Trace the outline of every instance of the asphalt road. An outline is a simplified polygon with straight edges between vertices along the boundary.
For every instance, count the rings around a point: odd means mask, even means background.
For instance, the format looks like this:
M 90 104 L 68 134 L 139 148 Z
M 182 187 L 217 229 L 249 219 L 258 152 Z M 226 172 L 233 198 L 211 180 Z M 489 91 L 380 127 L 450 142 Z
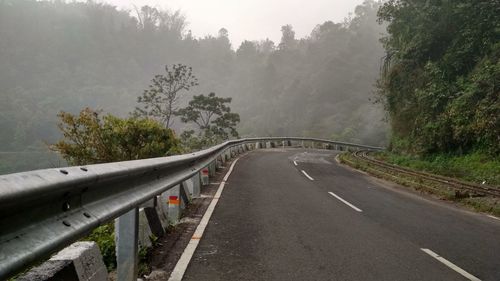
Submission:
M 478 280 L 500 280 L 500 220 L 463 210 L 446 203 L 397 188 L 393 188 L 362 174 L 340 166 L 334 160 L 335 152 L 291 149 L 285 150 L 274 149 L 254 151 L 239 160 L 225 187 L 221 198 L 187 270 L 183 280 Z

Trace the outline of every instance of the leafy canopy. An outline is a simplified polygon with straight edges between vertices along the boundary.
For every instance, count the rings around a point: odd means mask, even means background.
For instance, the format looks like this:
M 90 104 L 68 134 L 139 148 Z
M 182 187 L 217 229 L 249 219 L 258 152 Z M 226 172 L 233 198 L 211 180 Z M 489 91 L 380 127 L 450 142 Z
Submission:
M 238 133 L 236 127 L 240 120 L 239 114 L 231 112 L 231 109 L 228 104 L 231 103 L 232 98 L 227 98 L 217 97 L 213 92 L 206 96 L 202 94 L 193 96 L 187 107 L 178 110 L 176 114 L 181 117 L 182 122 L 187 123 L 194 123 L 197 127 L 198 134 L 199 138 L 206 140 L 195 145 L 190 145 L 196 147 L 201 147 L 216 143 L 222 140 L 226 140 L 232 137 L 238 137 Z M 187 131 L 183 133 L 183 138 L 186 139 L 192 138 L 195 132 L 193 131 Z M 195 142 L 195 140 L 190 141 Z
M 168 128 L 172 125 L 174 113 L 178 109 L 177 105 L 179 100 L 179 95 L 182 90 L 189 91 L 191 87 L 198 85 L 198 81 L 196 77 L 192 72 L 192 68 L 181 64 L 174 64 L 170 69 L 167 64 L 165 67 L 166 74 L 161 74 L 155 75 L 149 88 L 144 91 L 142 96 L 138 97 L 138 101 L 141 105 L 141 107 L 136 107 L 134 114 L 136 116 L 152 117 L 161 122 Z
M 178 141 L 171 130 L 162 126 L 161 124 L 151 119 L 128 118 L 122 119 L 109 114 L 104 117 L 100 116 L 100 112 L 85 107 L 78 116 L 65 112 L 59 113 L 60 122 L 58 126 L 63 134 L 63 139 L 52 145 L 52 149 L 60 152 L 65 159 L 71 164 L 76 165 L 81 165 L 158 157 L 174 154 L 179 152 Z

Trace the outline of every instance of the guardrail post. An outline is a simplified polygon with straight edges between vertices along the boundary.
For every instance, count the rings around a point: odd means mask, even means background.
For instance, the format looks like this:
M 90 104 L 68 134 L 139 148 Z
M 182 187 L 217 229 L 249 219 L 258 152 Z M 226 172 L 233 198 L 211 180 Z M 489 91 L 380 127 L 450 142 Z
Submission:
M 214 177 L 216 173 L 216 161 L 218 160 L 216 160 L 212 162 L 208 165 L 209 171 L 209 177 Z M 199 180 L 199 174 L 198 176 L 198 182 Z
M 191 178 L 191 180 L 193 183 L 193 197 L 195 198 L 200 197 L 201 188 L 200 187 L 200 175 L 201 174 L 197 173 Z
M 216 157 L 216 170 L 220 170 L 222 167 L 223 165 L 222 158 L 220 155 Z
M 204 168 L 197 174 L 201 175 L 201 184 L 204 185 L 208 185 L 209 183 L 209 169 L 206 167 Z
M 225 165 L 226 159 L 225 153 L 224 152 L 220 155 L 221 161 L 221 166 L 223 167 Z
M 259 149 L 260 148 L 260 144 L 261 143 L 257 142 L 255 144 L 255 149 Z
M 187 187 L 187 193 L 190 195 L 189 201 L 193 198 L 196 198 L 200 196 L 200 192 L 199 183 L 197 186 L 196 183 L 195 176 L 192 176 L 192 177 L 183 182 L 183 186 L 184 186 L 186 190 Z
M 168 217 L 169 223 L 174 225 L 178 223 L 180 215 L 180 185 L 176 185 L 169 190 L 167 191 L 168 197 Z
M 301 147 L 304 148 L 305 148 L 303 139 L 301 142 Z
M 269 141 L 267 142 L 266 143 L 266 148 L 271 148 L 271 142 Z
M 116 219 L 115 222 L 116 248 L 117 268 L 117 281 L 136 281 L 138 272 L 138 221 L 139 209 L 135 208 Z

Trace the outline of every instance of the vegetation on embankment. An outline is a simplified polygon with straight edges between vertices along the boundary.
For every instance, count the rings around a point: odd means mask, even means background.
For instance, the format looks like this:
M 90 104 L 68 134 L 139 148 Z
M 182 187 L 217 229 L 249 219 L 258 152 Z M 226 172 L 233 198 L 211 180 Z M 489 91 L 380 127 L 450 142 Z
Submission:
M 444 160 L 443 164 L 457 161 L 472 166 L 479 152 L 488 155 L 494 163 L 499 159 L 500 148 L 500 1 L 483 0 L 431 1 L 390 0 L 383 4 L 378 13 L 379 21 L 388 23 L 388 36 L 382 39 L 386 52 L 382 75 L 378 84 L 380 101 L 385 105 L 392 128 L 391 150 L 399 153 L 438 158 L 442 155 L 465 155 L 464 160 L 452 160 L 455 156 L 450 156 L 450 160 Z
M 460 190 L 450 189 L 448 185 L 443 184 L 433 181 L 426 180 L 417 176 L 409 175 L 388 170 L 369 164 L 368 162 L 355 157 L 350 153 L 344 153 L 339 156 L 339 161 L 352 167 L 366 172 L 373 176 L 396 183 L 414 190 L 435 196 L 441 199 L 455 202 L 480 212 L 490 213 L 497 216 L 500 216 L 500 198 L 497 198 L 489 196 L 480 196 L 476 194 L 465 192 Z M 421 160 L 421 163 L 432 163 L 430 162 L 426 162 Z
M 498 1 L 482 0 L 431 1 L 389 0 L 382 5 L 378 12 L 379 21 L 388 23 L 387 31 L 388 35 L 382 39 L 386 53 L 378 86 L 379 101 L 384 105 L 391 125 L 392 135 L 388 151 L 377 155 L 381 160 L 418 170 L 460 179 L 481 184 L 500 185 L 500 42 L 500 5 Z
M 451 177 L 475 183 L 500 186 L 500 159 L 495 159 L 481 153 L 476 152 L 461 156 L 449 154 L 437 154 L 424 157 L 418 157 L 407 155 L 403 155 L 390 152 L 381 152 L 374 155 L 377 159 L 385 161 L 389 163 L 413 169 L 419 171 L 424 171 L 429 173 Z

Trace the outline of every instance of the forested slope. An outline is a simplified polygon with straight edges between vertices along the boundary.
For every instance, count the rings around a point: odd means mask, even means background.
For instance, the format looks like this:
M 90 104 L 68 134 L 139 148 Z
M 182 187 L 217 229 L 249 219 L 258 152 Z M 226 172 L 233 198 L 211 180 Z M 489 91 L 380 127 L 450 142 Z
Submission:
M 443 153 L 458 155 L 477 152 L 498 158 L 500 154 L 500 0 L 480 0 L 476 1 L 462 0 L 436 0 L 426 1 L 392 0 L 385 3 L 379 11 L 380 20 L 389 22 L 388 29 L 389 36 L 383 39 L 386 51 L 384 71 L 379 87 L 381 97 L 389 113 L 393 135 L 391 144 L 395 151 L 419 155 L 429 155 Z
M 382 120 L 384 112 L 369 100 L 372 96 L 383 50 L 378 40 L 385 29 L 376 23 L 377 3 L 369 1 L 356 9 L 353 15 L 342 23 L 327 22 L 320 24 L 305 38 L 295 38 L 293 28 L 284 24 L 282 41 L 274 43 L 268 40 L 244 42 L 239 46 L 232 46 L 228 38 L 228 31 L 222 28 L 217 36 L 192 37 L 182 13 L 145 7 L 136 12 L 121 11 L 109 5 L 90 2 L 80 3 L 49 2 L 30 0 L 3 0 L 0 6 L 0 173 L 52 166 L 61 164 L 58 160 L 39 151 L 46 151 L 46 143 L 52 143 L 59 138 L 56 114 L 62 110 L 75 113 L 86 106 L 125 117 L 136 105 L 137 98 L 148 85 L 154 74 L 160 73 L 166 64 L 182 63 L 191 66 L 199 81 L 199 86 L 190 91 L 190 95 L 214 92 L 221 96 L 233 96 L 232 110 L 241 114 L 240 131 L 242 135 L 289 135 L 327 137 L 376 145 L 384 145 L 386 137 L 386 125 Z M 178 135 L 182 132 L 181 122 L 176 122 L 174 126 Z M 184 103 L 191 97 L 184 97 Z

